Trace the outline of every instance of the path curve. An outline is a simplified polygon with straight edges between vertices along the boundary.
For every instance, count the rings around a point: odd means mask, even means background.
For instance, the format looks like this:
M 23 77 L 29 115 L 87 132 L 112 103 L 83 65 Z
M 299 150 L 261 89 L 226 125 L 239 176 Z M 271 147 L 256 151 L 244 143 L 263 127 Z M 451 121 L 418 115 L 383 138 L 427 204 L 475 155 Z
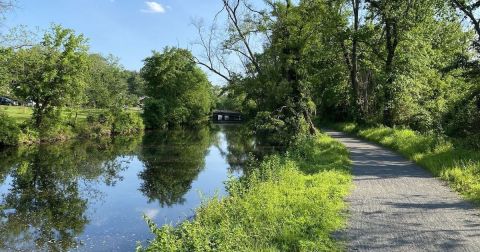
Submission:
M 347 241 L 349 251 L 480 251 L 480 211 L 453 191 L 443 182 L 432 177 L 430 173 L 397 154 L 377 145 L 351 137 L 343 133 L 325 129 L 326 133 L 346 145 L 350 152 L 353 164 L 354 188 L 352 193 L 347 199 L 349 206 L 349 215 L 348 228 L 339 236 Z

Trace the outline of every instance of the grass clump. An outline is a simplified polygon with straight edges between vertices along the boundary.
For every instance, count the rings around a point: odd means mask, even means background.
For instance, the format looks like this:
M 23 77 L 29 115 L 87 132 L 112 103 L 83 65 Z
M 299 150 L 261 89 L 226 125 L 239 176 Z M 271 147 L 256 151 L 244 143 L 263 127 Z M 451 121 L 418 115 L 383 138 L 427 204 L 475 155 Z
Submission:
M 454 140 L 441 136 L 433 134 L 422 134 L 409 129 L 401 128 L 391 128 L 383 126 L 371 127 L 361 127 L 352 123 L 343 123 L 341 124 L 336 124 L 335 128 L 346 132 L 355 134 L 365 139 L 381 144 L 399 152 L 417 163 L 428 170 L 434 175 L 448 182 L 452 188 L 476 203 L 480 203 L 480 151 L 467 147 L 461 142 L 469 140 L 458 139 Z
M 273 155 L 263 161 L 250 173 L 240 179 L 233 179 L 227 183 L 229 196 L 222 198 L 214 198 L 207 201 L 197 210 L 195 220 L 183 222 L 175 227 L 167 225 L 160 228 L 147 219 L 155 238 L 147 248 L 138 248 L 147 251 L 331 251 L 342 250 L 342 245 L 330 236 L 333 232 L 342 228 L 345 222 L 342 212 L 345 207 L 344 198 L 347 194 L 351 185 L 348 153 L 342 145 L 325 135 L 300 139 L 285 155 Z

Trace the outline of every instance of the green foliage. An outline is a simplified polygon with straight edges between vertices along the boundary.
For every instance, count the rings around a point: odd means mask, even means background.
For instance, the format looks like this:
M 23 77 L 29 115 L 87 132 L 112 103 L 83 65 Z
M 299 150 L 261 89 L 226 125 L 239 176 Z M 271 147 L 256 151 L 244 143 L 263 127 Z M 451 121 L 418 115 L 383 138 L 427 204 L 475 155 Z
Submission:
M 97 54 L 93 54 L 89 56 L 89 68 L 86 79 L 87 83 L 86 90 L 86 106 L 94 108 L 121 108 L 126 105 L 132 103 L 133 97 L 129 92 L 128 73 L 123 70 L 118 61 L 120 61 L 110 54 L 107 58 Z
M 146 93 L 149 97 L 145 104 L 144 116 L 145 122 L 147 128 L 163 128 L 173 126 L 196 124 L 206 119 L 210 112 L 214 103 L 212 86 L 207 77 L 198 66 L 195 65 L 192 54 L 188 50 L 175 48 L 165 48 L 162 53 L 154 52 L 152 56 L 145 59 L 145 64 L 141 71 L 142 76 L 146 82 Z
M 368 140 L 380 143 L 397 151 L 426 168 L 434 174 L 444 180 L 448 181 L 452 188 L 461 193 L 473 201 L 480 202 L 480 173 L 478 172 L 480 168 L 480 154 L 478 151 L 462 147 L 461 143 L 443 138 L 432 134 L 423 134 L 407 129 L 398 128 L 378 127 L 363 128 L 352 123 L 347 124 L 337 124 L 336 127 L 347 132 L 354 133 Z
M 73 30 L 66 29 L 58 25 L 53 25 L 50 32 L 45 33 L 42 42 L 30 48 L 23 48 L 16 51 L 15 62 L 11 69 L 17 77 L 13 83 L 13 89 L 16 95 L 26 101 L 31 101 L 35 103 L 33 115 L 35 126 L 40 127 L 46 116 L 54 112 L 54 110 L 63 106 L 75 103 L 84 91 L 84 76 L 87 64 L 86 57 L 87 46 L 83 35 L 76 35 Z
M 86 138 L 95 138 L 113 136 L 121 136 L 138 134 L 143 132 L 144 127 L 142 118 L 139 111 L 131 110 L 122 110 L 114 109 L 110 110 L 94 109 L 74 109 L 52 110 L 45 118 L 39 128 L 35 127 L 29 118 L 32 113 L 31 108 L 21 107 L 2 107 L 3 117 L 7 118 L 4 122 L 21 130 L 14 143 L 8 145 L 28 145 L 41 142 L 59 142 L 77 137 Z M 4 126 L 5 134 L 13 136 L 13 128 L 6 130 L 10 127 Z
M 234 179 L 228 182 L 230 196 L 223 198 L 214 198 L 206 201 L 196 212 L 196 218 L 192 221 L 185 221 L 175 228 L 168 225 L 158 229 L 152 221 L 146 220 L 155 235 L 155 239 L 143 250 L 150 251 L 310 251 L 334 251 L 341 250 L 343 246 L 331 237 L 332 233 L 345 225 L 343 212 L 345 207 L 344 198 L 348 192 L 351 184 L 351 178 L 348 171 L 349 161 L 346 149 L 339 143 L 324 135 L 301 139 L 296 145 L 299 149 L 291 149 L 291 153 L 284 156 L 272 156 L 263 161 L 252 173 L 240 180 Z
M 19 139 L 21 132 L 21 131 L 18 125 L 15 121 L 15 120 L 11 118 L 3 112 L 0 112 L 0 145 L 13 146 L 17 145 L 19 143 Z
M 128 76 L 127 80 L 129 93 L 134 95 L 140 98 L 140 97 L 145 96 L 145 80 L 141 77 L 140 73 L 133 71 L 125 71 Z
M 120 110 L 111 110 L 98 113 L 94 113 L 87 115 L 86 122 L 79 124 L 76 129 L 79 135 L 86 138 L 96 138 L 108 136 L 124 135 L 128 135 L 137 134 L 143 132 L 144 127 L 142 118 L 139 113 L 135 112 L 126 111 Z
M 114 113 L 114 119 L 112 127 L 112 133 L 115 135 L 128 135 L 142 132 L 144 128 L 144 126 L 143 121 L 141 117 L 138 113 L 125 111 L 122 111 Z
M 27 124 L 27 127 L 31 127 L 33 130 L 38 131 L 39 137 L 40 142 L 54 142 L 63 141 L 69 139 L 73 137 L 73 133 L 71 128 L 62 117 L 62 111 L 59 109 L 51 109 L 45 112 L 44 117 L 39 125 L 32 123 Z
M 11 76 L 11 72 L 8 68 L 12 66 L 8 63 L 11 61 L 11 57 L 14 55 L 13 50 L 6 48 L 2 48 L 0 45 L 0 94 L 8 96 L 12 95 L 11 88 L 10 84 L 13 78 L 13 76 Z
M 460 96 L 460 99 L 453 104 L 444 118 L 445 128 L 446 131 L 449 135 L 463 137 L 468 137 L 474 145 L 474 140 L 480 138 L 480 86 L 477 92 L 468 92 L 464 95 Z M 480 141 L 475 144 L 479 147 Z

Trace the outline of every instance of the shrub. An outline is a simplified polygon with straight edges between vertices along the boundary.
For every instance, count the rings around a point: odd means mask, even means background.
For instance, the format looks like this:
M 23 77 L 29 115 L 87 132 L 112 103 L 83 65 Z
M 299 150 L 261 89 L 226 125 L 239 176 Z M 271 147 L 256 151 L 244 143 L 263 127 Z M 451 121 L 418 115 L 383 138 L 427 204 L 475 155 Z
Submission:
M 85 124 L 79 126 L 77 130 L 81 136 L 88 138 L 95 138 L 116 135 L 127 135 L 141 132 L 144 128 L 143 121 L 139 114 L 134 112 L 122 111 L 111 111 L 94 114 L 87 115 L 86 122 Z
M 60 109 L 54 109 L 44 113 L 43 119 L 40 125 L 36 126 L 32 121 L 25 123 L 23 131 L 27 132 L 26 138 L 31 138 L 30 140 L 25 140 L 28 141 L 33 140 L 31 137 L 35 136 L 36 140 L 42 142 L 54 142 L 61 141 L 69 139 L 73 137 L 73 133 L 70 126 L 68 126 L 66 122 L 62 117 L 62 113 Z
M 0 145 L 9 146 L 14 146 L 19 144 L 19 140 L 21 132 L 21 131 L 18 125 L 15 121 L 15 120 L 9 117 L 4 113 L 0 111 Z
M 116 135 L 126 135 L 140 132 L 143 130 L 144 126 L 143 121 L 139 114 L 132 112 L 127 112 L 121 111 L 121 112 L 114 114 L 114 118 L 112 128 L 112 133 Z

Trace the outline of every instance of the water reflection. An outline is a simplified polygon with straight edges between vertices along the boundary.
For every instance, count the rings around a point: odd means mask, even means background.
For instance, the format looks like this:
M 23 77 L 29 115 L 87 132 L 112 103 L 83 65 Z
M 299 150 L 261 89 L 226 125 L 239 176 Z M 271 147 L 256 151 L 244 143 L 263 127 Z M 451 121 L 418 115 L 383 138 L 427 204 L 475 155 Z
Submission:
M 132 138 L 125 142 L 117 138 L 116 142 L 76 142 L 59 145 L 43 145 L 34 147 L 17 149 L 9 149 L 2 152 L 2 161 L 0 167 L 11 167 L 2 171 L 0 177 L 5 181 L 8 175 L 8 192 L 2 194 L 0 201 L 0 250 L 35 250 L 63 251 L 79 246 L 76 237 L 82 233 L 89 221 L 86 215 L 88 200 L 94 198 L 99 193 L 92 187 L 81 190 L 82 183 L 92 183 L 97 180 L 101 180 L 106 184 L 113 185 L 122 178 L 118 175 L 124 168 L 117 160 L 117 156 L 128 154 L 139 142 Z
M 44 145 L 28 148 L 0 150 L 0 250 L 26 251 L 39 250 L 57 251 L 78 250 L 100 251 L 111 250 L 133 250 L 136 241 L 150 239 L 151 235 L 142 218 L 143 214 L 149 215 L 158 225 L 174 222 L 188 217 L 201 202 L 197 189 L 210 195 L 217 191 L 224 192 L 223 182 L 228 176 L 228 170 L 237 174 L 242 172 L 242 166 L 248 156 L 248 152 L 255 151 L 256 147 L 247 130 L 237 126 L 221 127 L 209 127 L 188 131 L 151 132 L 139 137 L 97 141 L 79 141 L 54 145 Z
M 140 154 L 140 160 L 144 163 L 145 169 L 139 175 L 143 182 L 140 189 L 149 199 L 150 202 L 157 200 L 161 206 L 171 206 L 175 204 L 183 204 L 186 200 L 182 197 L 191 189 L 191 185 L 198 175 L 205 167 L 205 157 L 208 153 L 208 149 L 214 140 L 214 135 L 209 128 L 203 128 L 195 131 L 188 131 L 180 130 L 165 132 L 154 132 L 148 133 L 144 139 Z

